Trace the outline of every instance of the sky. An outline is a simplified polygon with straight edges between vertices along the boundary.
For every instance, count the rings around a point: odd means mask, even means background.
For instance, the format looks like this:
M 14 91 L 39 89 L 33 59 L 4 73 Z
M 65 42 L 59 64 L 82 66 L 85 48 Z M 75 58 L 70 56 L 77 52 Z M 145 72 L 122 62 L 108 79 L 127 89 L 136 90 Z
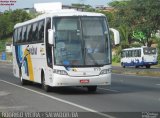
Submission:
M 94 7 L 98 5 L 105 5 L 106 7 L 107 3 L 108 3 L 114 0 L 14 0 L 16 1 L 15 5 L 10 7 L 12 9 L 28 8 L 32 8 L 35 2 L 36 3 L 51 2 L 62 2 L 63 5 L 72 5 L 70 4 L 74 3 L 88 4 Z M 9 6 L 4 6 L 0 5 L 0 11 L 8 10 L 9 8 Z M 7 1 L 9 0 L 5 0 Z

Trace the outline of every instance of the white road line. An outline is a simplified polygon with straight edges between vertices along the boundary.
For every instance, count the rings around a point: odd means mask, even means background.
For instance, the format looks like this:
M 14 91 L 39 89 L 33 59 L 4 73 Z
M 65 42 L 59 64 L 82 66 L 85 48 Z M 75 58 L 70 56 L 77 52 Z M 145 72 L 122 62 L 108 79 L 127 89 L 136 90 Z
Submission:
M 21 110 L 25 108 L 28 108 L 28 106 L 0 106 L 0 109 L 21 109 Z
M 98 89 L 108 91 L 115 92 L 119 92 L 121 91 L 109 89 L 101 88 L 98 87 Z
M 156 84 L 156 86 L 160 86 L 160 84 Z
M 72 102 L 61 99 L 57 97 L 54 97 L 50 95 L 48 95 L 44 93 L 39 92 L 31 89 L 20 86 L 6 81 L 2 80 L 0 80 L 2 82 L 15 86 L 19 88 L 25 89 L 26 90 L 36 93 L 40 95 L 42 95 L 55 100 L 68 104 L 76 107 L 80 108 L 89 112 L 92 112 L 99 115 L 109 118 L 116 118 L 116 117 L 106 114 L 98 112 L 98 111 L 85 107 Z

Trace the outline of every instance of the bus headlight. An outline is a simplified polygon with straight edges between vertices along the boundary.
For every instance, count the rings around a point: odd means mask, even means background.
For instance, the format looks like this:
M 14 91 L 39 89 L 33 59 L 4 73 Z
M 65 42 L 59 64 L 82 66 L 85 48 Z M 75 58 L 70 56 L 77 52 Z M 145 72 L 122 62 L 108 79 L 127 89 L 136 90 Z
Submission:
M 109 69 L 105 69 L 100 72 L 100 75 L 104 74 L 108 74 L 111 73 L 112 69 L 110 67 Z
M 54 69 L 53 72 L 54 73 L 61 75 L 68 75 L 68 73 L 66 71 L 62 70 L 60 70 Z

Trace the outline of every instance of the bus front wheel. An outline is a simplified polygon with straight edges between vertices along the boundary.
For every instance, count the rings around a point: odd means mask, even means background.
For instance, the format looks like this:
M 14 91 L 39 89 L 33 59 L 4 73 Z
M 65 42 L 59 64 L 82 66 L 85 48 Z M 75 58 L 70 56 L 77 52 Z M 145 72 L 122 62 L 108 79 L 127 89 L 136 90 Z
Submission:
M 95 92 L 97 90 L 97 86 L 87 86 L 88 91 L 91 92 Z
M 46 82 L 44 74 L 42 74 L 42 88 L 47 92 L 49 92 L 51 88 L 50 86 L 46 85 Z
M 19 71 L 19 76 L 21 83 L 21 85 L 25 85 L 29 82 L 28 81 L 23 79 L 22 74 L 21 68 Z

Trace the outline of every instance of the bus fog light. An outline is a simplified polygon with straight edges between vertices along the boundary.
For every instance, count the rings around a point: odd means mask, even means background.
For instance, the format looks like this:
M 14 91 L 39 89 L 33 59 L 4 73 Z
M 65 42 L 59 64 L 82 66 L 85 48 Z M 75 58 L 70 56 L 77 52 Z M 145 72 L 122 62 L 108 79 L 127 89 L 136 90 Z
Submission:
M 54 73 L 61 75 L 68 75 L 68 73 L 66 71 L 62 70 L 60 70 L 54 69 L 53 72 Z
M 103 74 L 107 74 L 111 73 L 112 69 L 110 68 L 108 69 L 102 70 L 100 74 L 102 75 Z

